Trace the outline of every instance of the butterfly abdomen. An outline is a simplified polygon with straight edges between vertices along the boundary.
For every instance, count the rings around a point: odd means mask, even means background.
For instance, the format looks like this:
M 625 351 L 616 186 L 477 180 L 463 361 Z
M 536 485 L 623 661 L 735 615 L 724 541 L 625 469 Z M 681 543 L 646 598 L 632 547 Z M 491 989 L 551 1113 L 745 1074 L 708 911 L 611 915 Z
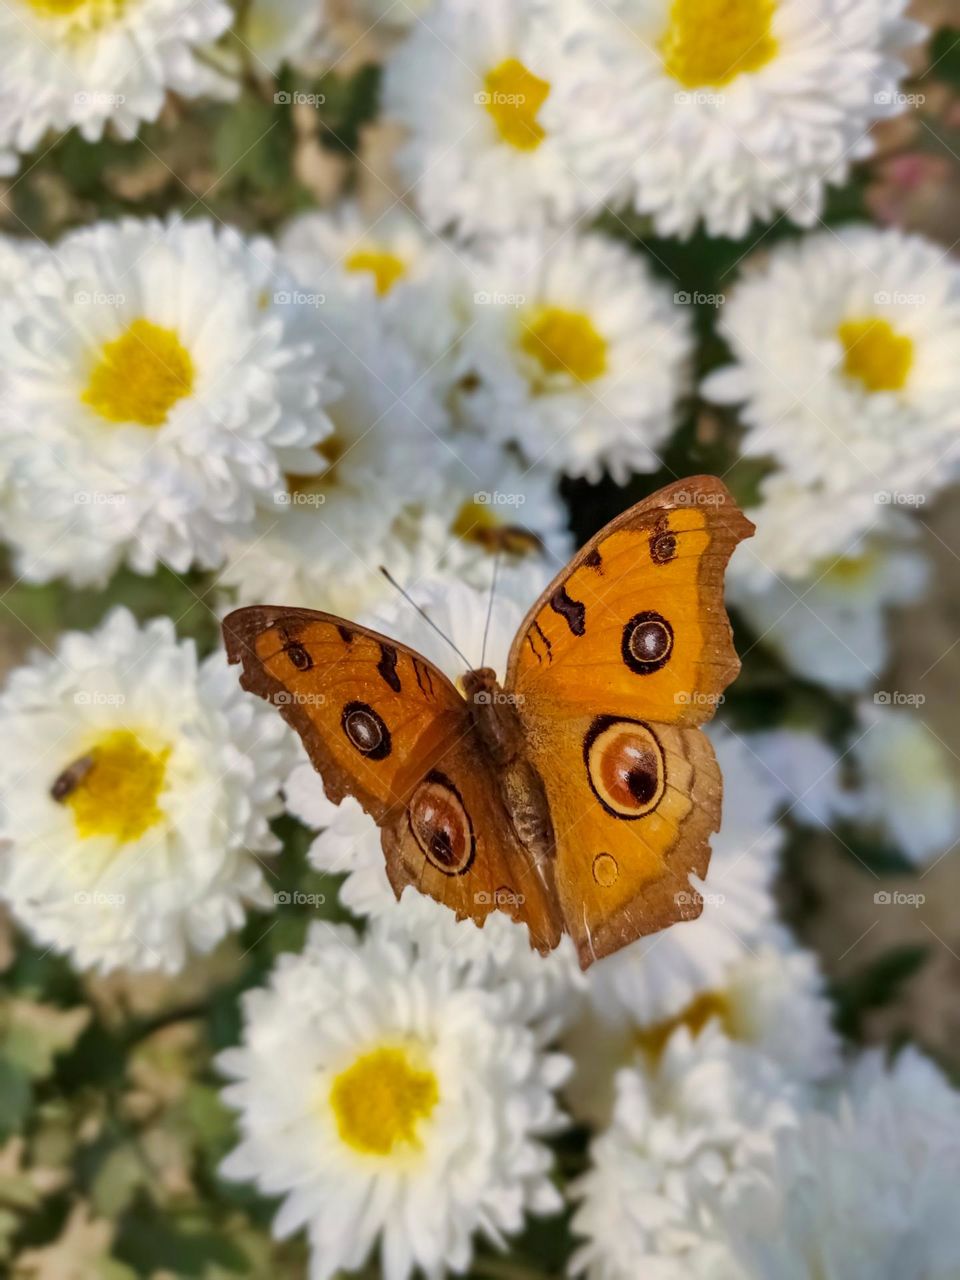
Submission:
M 500 687 L 493 669 L 482 668 L 466 673 L 463 679 L 464 691 L 471 708 L 471 715 L 481 745 L 489 757 L 498 780 L 501 800 L 519 841 L 538 865 L 547 862 L 554 856 L 554 838 L 549 805 L 541 778 L 527 757 L 525 731 L 518 713 L 516 696 Z

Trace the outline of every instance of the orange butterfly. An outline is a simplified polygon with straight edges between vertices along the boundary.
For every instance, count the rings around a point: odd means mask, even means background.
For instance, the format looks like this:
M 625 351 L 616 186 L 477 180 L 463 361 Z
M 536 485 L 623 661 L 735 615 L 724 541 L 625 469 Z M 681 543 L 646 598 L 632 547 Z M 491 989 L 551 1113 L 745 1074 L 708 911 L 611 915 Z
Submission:
M 487 667 L 463 675 L 463 693 L 417 652 L 366 628 L 321 612 L 276 606 L 240 608 L 223 621 L 228 658 L 243 665 L 242 686 L 274 703 L 301 737 L 332 802 L 352 794 L 379 825 L 389 878 L 397 895 L 409 884 L 480 923 L 496 908 L 527 924 L 535 947 L 552 950 L 564 930 L 572 934 L 583 967 L 647 933 L 699 915 L 702 904 L 687 878 L 707 872 L 710 834 L 719 826 L 722 783 L 709 739 L 696 727 L 712 717 L 720 695 L 740 669 L 723 603 L 723 572 L 735 545 L 754 531 L 721 481 L 701 476 L 672 484 L 612 521 L 581 550 L 532 607 L 512 643 L 504 686 Z

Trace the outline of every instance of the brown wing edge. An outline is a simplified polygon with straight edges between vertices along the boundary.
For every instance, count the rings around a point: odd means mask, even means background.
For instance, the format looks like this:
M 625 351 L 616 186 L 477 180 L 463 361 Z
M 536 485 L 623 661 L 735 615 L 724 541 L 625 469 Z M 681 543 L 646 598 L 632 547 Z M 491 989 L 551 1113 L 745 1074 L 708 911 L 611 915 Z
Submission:
M 244 607 L 233 611 L 223 619 L 222 628 L 228 662 L 241 665 L 240 683 L 242 688 L 271 703 L 301 739 L 311 762 L 321 777 L 325 794 L 332 803 L 340 804 L 347 795 L 354 795 L 365 810 L 382 826 L 390 809 L 364 789 L 338 764 L 303 706 L 290 700 L 282 683 L 265 670 L 256 650 L 256 637 L 280 623 L 289 625 L 291 635 L 296 636 L 299 629 L 317 622 L 343 627 L 372 640 L 388 644 L 430 669 L 458 702 L 463 701 L 453 684 L 429 662 L 408 646 L 353 622 L 322 612 L 307 609 L 265 605 Z
M 515 684 L 516 669 L 524 637 L 553 594 L 602 542 L 621 529 L 655 524 L 656 516 L 666 511 L 697 505 L 712 505 L 727 512 L 727 521 L 711 530 L 711 537 L 718 542 L 716 557 L 705 555 L 699 571 L 699 585 L 715 587 L 722 603 L 724 572 L 737 543 L 755 534 L 755 526 L 742 512 L 724 482 L 716 476 L 700 475 L 675 481 L 627 510 L 606 525 L 587 542 L 546 588 L 530 609 L 519 627 L 510 649 L 504 686 L 508 690 Z M 724 642 L 717 656 L 723 672 L 721 688 L 726 688 L 738 675 L 741 665 L 733 645 L 733 632 L 721 602 L 725 623 Z M 705 703 L 701 722 L 711 719 L 716 709 Z M 701 499 L 711 495 L 721 500 L 707 504 Z M 698 500 L 691 503 L 690 494 L 695 494 Z
M 639 927 L 630 921 L 634 904 L 629 904 L 612 913 L 600 927 L 583 939 L 574 935 L 580 966 L 584 971 L 595 961 L 615 952 L 644 936 L 659 932 L 676 923 L 698 919 L 703 909 L 703 896 L 688 882 L 691 874 L 703 879 L 707 872 L 711 855 L 710 837 L 719 830 L 722 807 L 722 777 L 710 739 L 699 728 L 691 727 L 683 731 L 694 770 L 694 788 L 691 794 L 692 808 L 681 829 L 681 838 L 671 851 L 671 856 L 683 851 L 683 867 L 668 865 L 666 875 L 643 891 L 644 915 L 655 914 L 659 922 L 655 929 Z

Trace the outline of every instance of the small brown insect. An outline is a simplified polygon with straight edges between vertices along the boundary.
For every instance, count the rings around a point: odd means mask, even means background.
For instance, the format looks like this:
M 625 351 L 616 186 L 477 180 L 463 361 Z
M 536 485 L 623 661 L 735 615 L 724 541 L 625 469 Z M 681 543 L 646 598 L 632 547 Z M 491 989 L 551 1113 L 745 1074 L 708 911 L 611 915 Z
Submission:
M 89 754 L 79 758 L 59 774 L 50 788 L 50 794 L 55 801 L 62 803 L 72 794 L 94 766 L 94 757 Z

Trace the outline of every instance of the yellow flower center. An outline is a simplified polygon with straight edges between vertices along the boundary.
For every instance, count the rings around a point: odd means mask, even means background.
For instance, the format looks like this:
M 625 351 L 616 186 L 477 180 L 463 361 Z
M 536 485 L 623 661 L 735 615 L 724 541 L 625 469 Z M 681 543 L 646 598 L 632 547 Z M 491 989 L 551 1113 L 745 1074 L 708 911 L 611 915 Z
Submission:
M 663 1020 L 637 1031 L 636 1040 L 638 1047 L 653 1059 L 658 1059 L 670 1037 L 679 1026 L 684 1025 L 696 1036 L 712 1018 L 719 1018 L 725 1032 L 732 1038 L 736 1038 L 730 1004 L 723 992 L 706 991 L 700 994 L 683 1010 L 672 1018 Z
M 345 268 L 351 272 L 366 272 L 373 275 L 377 292 L 381 297 L 390 292 L 394 285 L 407 274 L 407 266 L 400 257 L 387 251 L 368 249 L 355 251 L 345 261 Z
M 846 320 L 838 326 L 837 334 L 845 350 L 843 370 L 848 377 L 859 379 L 869 392 L 894 391 L 902 389 L 906 383 L 913 361 L 913 341 L 909 336 L 898 334 L 886 319 L 875 317 Z
M 119 17 L 125 6 L 127 0 L 24 0 L 29 8 L 42 17 L 51 19 L 64 18 L 73 19 L 69 25 L 71 29 L 85 28 L 94 30 L 104 26 Z
M 117 423 L 135 423 L 151 427 L 163 426 L 173 405 L 192 391 L 195 377 L 194 362 L 174 331 L 159 326 L 143 318 L 137 318 L 118 339 L 105 343 L 81 399 L 106 421 Z
M 452 534 L 463 541 L 480 547 L 489 554 L 504 553 L 515 558 L 543 551 L 542 541 L 536 534 L 520 525 L 504 520 L 490 503 L 481 503 L 469 498 L 460 509 L 450 528 Z
M 77 780 L 63 800 L 71 809 L 78 837 L 85 838 L 100 836 L 113 838 L 121 845 L 137 840 L 164 816 L 157 802 L 164 783 L 169 748 L 156 752 L 146 749 L 136 735 L 128 730 L 118 730 L 108 734 L 90 749 L 77 773 Z
M 384 1046 L 364 1054 L 334 1079 L 330 1092 L 330 1100 L 341 1139 L 349 1146 L 364 1155 L 389 1156 L 399 1147 L 416 1148 L 420 1146 L 418 1131 L 420 1123 L 431 1115 L 439 1099 L 438 1083 L 433 1071 L 416 1066 L 408 1049 Z
M 519 150 L 535 151 L 547 134 L 537 120 L 537 115 L 550 91 L 550 83 L 538 77 L 516 58 L 508 58 L 487 73 L 482 100 L 494 122 L 501 139 Z
M 520 344 L 523 351 L 536 359 L 545 374 L 564 374 L 581 382 L 588 382 L 601 376 L 607 369 L 607 344 L 586 314 L 548 305 L 523 321 Z
M 759 70 L 773 59 L 778 49 L 777 41 L 770 31 L 776 0 L 673 0 L 670 8 L 669 23 L 659 43 L 665 71 L 686 88 L 726 85 L 742 74 Z

